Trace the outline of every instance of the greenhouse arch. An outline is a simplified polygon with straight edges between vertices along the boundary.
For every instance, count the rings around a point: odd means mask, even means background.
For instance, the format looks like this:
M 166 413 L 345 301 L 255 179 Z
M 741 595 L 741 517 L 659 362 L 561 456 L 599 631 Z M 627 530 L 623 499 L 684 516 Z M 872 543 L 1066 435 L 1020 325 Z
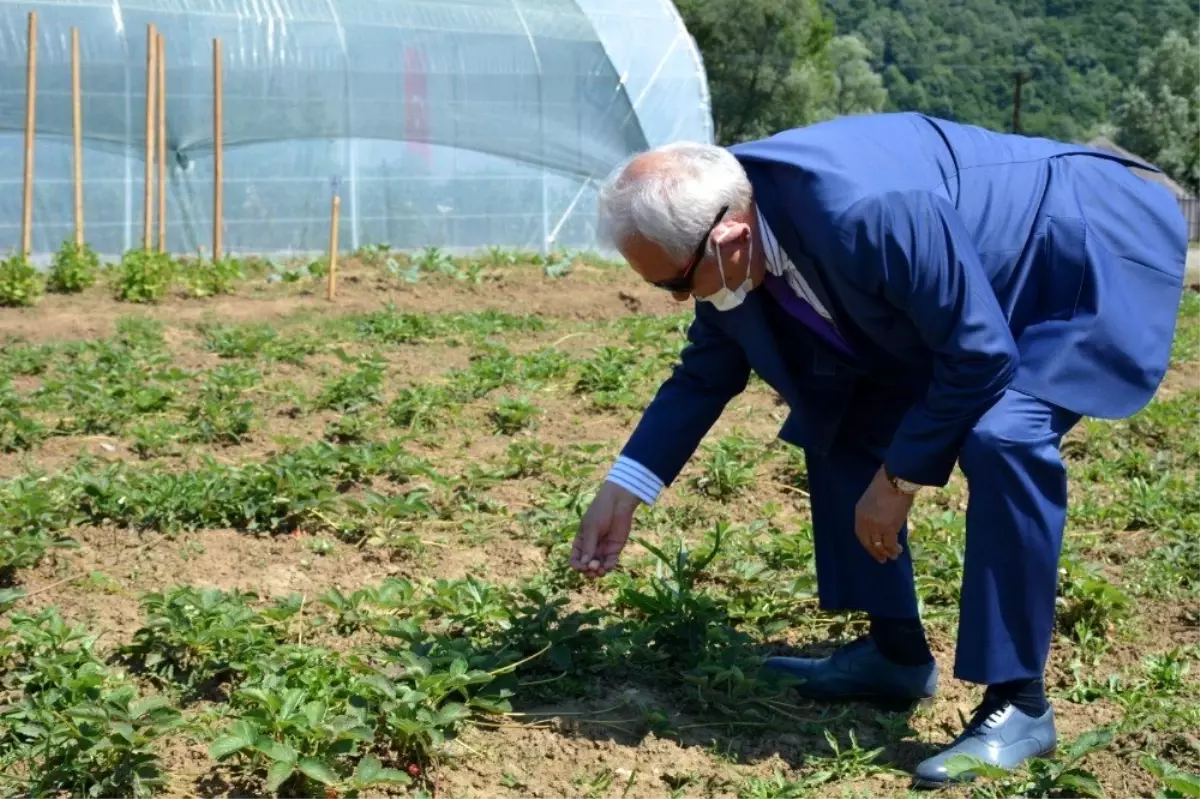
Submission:
M 327 244 L 330 199 L 335 187 L 341 198 L 343 248 L 385 243 L 407 249 L 435 246 L 458 251 L 487 247 L 588 249 L 596 246 L 594 181 L 632 152 L 679 139 L 712 141 L 712 126 L 705 74 L 695 45 L 670 0 L 304 0 L 280 4 L 251 0 L 71 1 L 0 2 L 0 251 L 16 250 L 20 240 L 25 114 L 25 32 L 28 11 L 38 13 L 38 67 L 32 252 L 41 255 L 55 250 L 74 230 L 72 170 L 71 27 L 79 29 L 82 70 L 85 237 L 100 252 L 111 256 L 140 245 L 143 225 L 147 27 L 152 22 L 163 36 L 166 55 L 167 245 L 174 252 L 193 251 L 211 242 L 213 179 L 212 40 L 222 41 L 224 248 L 232 253 L 320 252 Z

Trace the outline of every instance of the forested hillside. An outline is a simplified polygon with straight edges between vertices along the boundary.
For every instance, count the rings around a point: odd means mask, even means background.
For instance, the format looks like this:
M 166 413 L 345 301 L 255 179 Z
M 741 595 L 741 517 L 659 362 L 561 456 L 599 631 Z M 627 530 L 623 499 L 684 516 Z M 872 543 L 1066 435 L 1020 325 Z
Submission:
M 1168 30 L 1193 31 L 1198 21 L 1194 0 L 825 0 L 839 33 L 857 33 L 872 51 L 872 65 L 882 73 L 892 106 L 965 119 L 999 129 L 1011 125 L 1014 76 L 1019 70 L 1029 78 L 1022 91 L 1022 129 L 1067 138 L 1086 135 L 1092 127 L 1107 120 L 1124 87 L 1136 79 L 1139 55 L 1157 45 Z
M 1022 74 L 1021 131 L 1076 141 L 1102 132 L 1162 167 L 1193 189 L 1200 183 L 1200 51 L 1197 41 L 1198 11 L 1196 0 L 680 0 L 677 4 L 705 56 L 721 140 L 736 141 L 790 125 L 805 124 L 837 114 L 879 110 L 916 110 L 1001 130 L 1012 129 L 1015 75 Z

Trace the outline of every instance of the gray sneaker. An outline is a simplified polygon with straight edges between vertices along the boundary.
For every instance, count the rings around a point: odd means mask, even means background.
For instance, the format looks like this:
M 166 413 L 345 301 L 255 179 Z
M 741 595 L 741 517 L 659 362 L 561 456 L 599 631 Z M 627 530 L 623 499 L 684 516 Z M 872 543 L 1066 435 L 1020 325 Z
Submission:
M 951 778 L 946 764 L 958 754 L 976 758 L 986 764 L 1009 770 L 1015 769 L 1030 758 L 1048 756 L 1054 752 L 1057 739 L 1053 707 L 1037 718 L 1027 715 L 1008 702 L 988 702 L 979 707 L 962 734 L 946 749 L 919 764 L 914 772 L 913 785 L 919 788 L 937 788 L 952 782 L 969 781 L 976 776 L 969 771 Z

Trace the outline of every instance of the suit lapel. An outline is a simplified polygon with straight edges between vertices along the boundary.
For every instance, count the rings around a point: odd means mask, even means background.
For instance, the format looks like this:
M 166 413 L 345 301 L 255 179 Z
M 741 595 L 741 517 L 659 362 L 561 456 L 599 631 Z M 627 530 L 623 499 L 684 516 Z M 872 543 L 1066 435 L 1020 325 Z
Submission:
M 792 222 L 789 214 L 783 212 L 778 189 L 770 171 L 754 164 L 743 163 L 754 190 L 754 198 L 760 212 L 766 220 L 779 245 L 790 259 L 823 306 L 833 318 L 834 324 L 841 328 L 836 311 L 815 263 L 802 246 L 799 234 Z

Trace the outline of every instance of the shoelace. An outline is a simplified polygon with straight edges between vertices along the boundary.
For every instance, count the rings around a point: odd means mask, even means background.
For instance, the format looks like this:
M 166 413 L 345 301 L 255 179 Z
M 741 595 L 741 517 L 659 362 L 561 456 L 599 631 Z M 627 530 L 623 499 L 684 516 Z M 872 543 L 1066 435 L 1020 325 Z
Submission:
M 993 729 L 1003 718 L 1011 705 L 1008 701 L 985 695 L 983 701 L 973 709 L 971 719 L 966 725 L 960 737 L 965 738 Z

